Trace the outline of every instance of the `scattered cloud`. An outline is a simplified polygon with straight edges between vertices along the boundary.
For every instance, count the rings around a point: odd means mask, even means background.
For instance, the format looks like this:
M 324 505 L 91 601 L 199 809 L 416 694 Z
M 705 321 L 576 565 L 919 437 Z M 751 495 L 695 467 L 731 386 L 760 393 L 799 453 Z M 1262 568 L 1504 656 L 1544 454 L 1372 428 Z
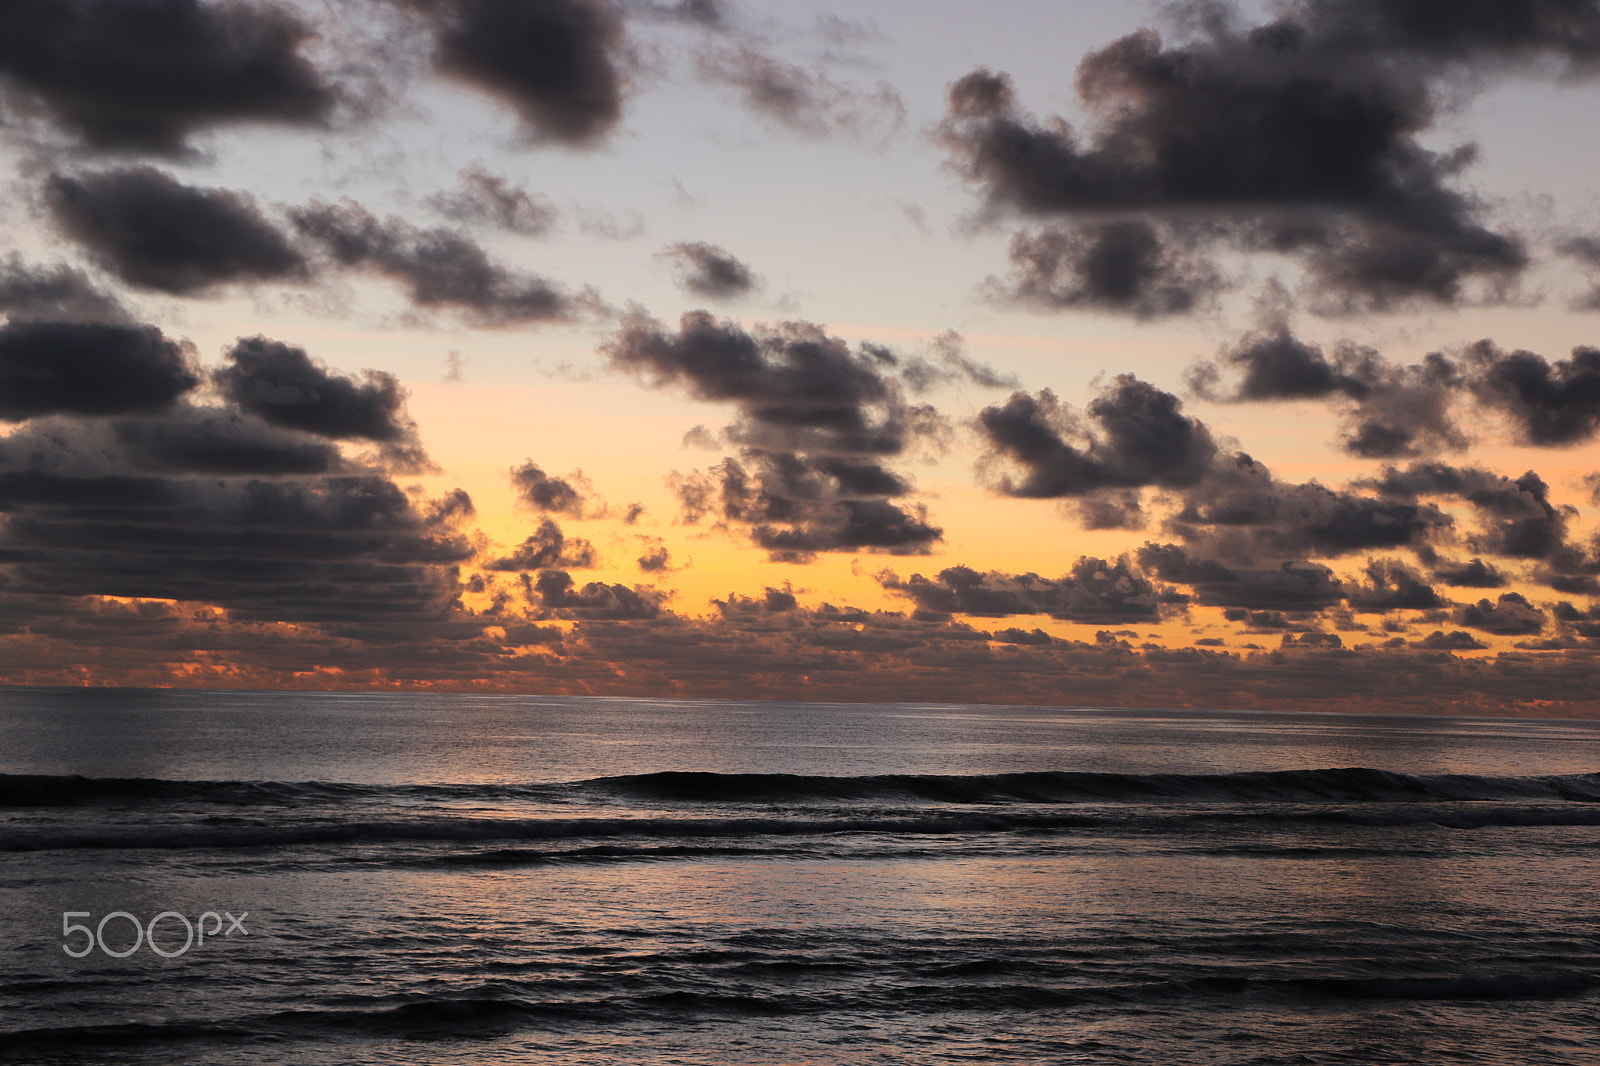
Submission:
M 675 479 L 687 523 L 710 517 L 742 528 L 777 560 L 810 561 L 818 552 L 859 550 L 921 553 L 941 538 L 942 531 L 928 522 L 925 507 L 891 502 L 912 492 L 909 481 L 888 469 L 883 460 L 903 453 L 916 439 L 939 435 L 944 423 L 930 406 L 908 404 L 897 382 L 883 373 L 882 361 L 866 350 L 855 351 L 811 322 L 789 322 L 752 332 L 700 310 L 683 314 L 676 334 L 648 318 L 634 317 L 602 348 L 616 368 L 636 374 L 653 387 L 681 386 L 698 399 L 733 403 L 741 417 L 721 437 L 740 452 L 709 470 Z
M 734 88 L 745 109 L 771 126 L 816 139 L 840 136 L 866 140 L 882 140 L 897 130 L 904 121 L 905 106 L 895 88 L 882 81 L 869 90 L 852 83 L 836 82 L 820 69 L 803 67 L 776 59 L 747 44 L 735 47 L 713 47 L 700 54 L 697 69 L 702 80 Z
M 435 194 L 427 198 L 426 204 L 447 218 L 459 223 L 485 225 L 523 236 L 540 237 L 548 235 L 555 225 L 559 213 L 547 197 L 530 193 L 502 177 L 492 174 L 479 163 L 459 171 L 459 186 L 454 190 Z
M 570 294 L 544 278 L 515 271 L 492 260 L 480 245 L 462 232 L 444 228 L 421 229 L 395 217 L 380 220 L 358 204 L 348 200 L 339 205 L 318 202 L 289 212 L 299 234 L 323 247 L 334 262 L 348 268 L 369 270 L 404 283 L 411 301 L 421 309 L 445 308 L 462 312 L 473 325 L 489 327 L 568 320 L 598 304 L 593 294 Z
M 715 300 L 731 300 L 748 294 L 760 286 L 760 280 L 747 265 L 721 247 L 703 242 L 679 242 L 668 246 L 657 253 L 657 258 L 672 267 L 677 285 L 688 294 Z

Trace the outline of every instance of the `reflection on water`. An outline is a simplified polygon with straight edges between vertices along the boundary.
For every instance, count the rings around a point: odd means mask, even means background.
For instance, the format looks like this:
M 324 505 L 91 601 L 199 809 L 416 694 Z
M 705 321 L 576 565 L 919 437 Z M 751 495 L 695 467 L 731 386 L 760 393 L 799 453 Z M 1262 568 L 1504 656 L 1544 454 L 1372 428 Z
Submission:
M 753 1063 L 1012 1062 L 1561 1064 L 1600 1059 L 1600 935 L 1592 893 L 1600 875 L 1600 731 L 1587 724 L 1012 708 L 293 694 L 11 692 L 0 693 L 0 743 L 9 772 L 66 776 L 0 779 L 0 1062 L 243 1063 Z M 62 951 L 62 912 L 150 916 L 248 911 L 249 933 L 183 955 L 71 958 Z M 1317 773 L 1341 765 L 1388 772 Z

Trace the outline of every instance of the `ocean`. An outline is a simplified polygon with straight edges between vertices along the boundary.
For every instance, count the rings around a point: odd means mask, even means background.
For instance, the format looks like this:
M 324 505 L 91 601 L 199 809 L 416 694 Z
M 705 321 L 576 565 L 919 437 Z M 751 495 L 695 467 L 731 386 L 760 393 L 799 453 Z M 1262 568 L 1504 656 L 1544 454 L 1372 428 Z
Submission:
M 740 1063 L 1567 1064 L 1600 1060 L 1600 723 L 1584 722 L 912 704 L 852 704 L 399 694 L 3 689 L 0 712 L 0 1062 L 249 1064 Z

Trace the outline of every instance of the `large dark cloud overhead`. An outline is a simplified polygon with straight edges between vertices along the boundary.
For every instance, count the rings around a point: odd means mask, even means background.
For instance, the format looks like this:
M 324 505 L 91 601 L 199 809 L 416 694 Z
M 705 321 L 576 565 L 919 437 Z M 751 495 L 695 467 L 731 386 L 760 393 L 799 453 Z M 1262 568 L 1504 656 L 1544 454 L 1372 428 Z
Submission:
M 394 216 L 381 220 L 356 203 L 347 200 L 339 206 L 320 202 L 290 212 L 295 226 L 303 236 L 320 244 L 337 263 L 350 268 L 371 270 L 404 283 L 411 301 L 422 309 L 458 309 L 475 325 L 491 327 L 566 320 L 597 303 L 592 294 L 571 295 L 544 278 L 515 271 L 493 260 L 483 248 L 464 233 L 448 228 L 420 229 Z
M 17 421 L 53 414 L 107 415 L 167 408 L 200 383 L 192 350 L 185 343 L 169 339 L 153 326 L 15 320 L 0 328 L 0 420 Z
M 1485 207 L 1456 186 L 1456 177 L 1473 160 L 1472 148 L 1440 153 L 1423 146 L 1449 93 L 1466 85 L 1450 64 L 1421 61 L 1422 41 L 1448 37 L 1403 31 L 1369 20 L 1368 32 L 1354 33 L 1336 5 L 1306 4 L 1265 26 L 1237 29 L 1230 18 L 1205 17 L 1205 33 L 1173 47 L 1143 29 L 1085 55 L 1077 70 L 1077 91 L 1094 123 L 1087 138 L 1061 120 L 1040 121 L 1020 109 L 1008 76 L 979 69 L 952 84 L 943 136 L 965 178 L 984 189 L 991 206 L 1032 215 L 1205 219 L 1219 247 L 1294 256 L 1305 269 L 1320 309 L 1338 312 L 1390 308 L 1417 300 L 1439 303 L 1502 298 L 1529 262 L 1521 241 L 1484 223 Z M 1454 61 L 1490 55 L 1501 66 L 1572 52 L 1553 19 L 1512 47 L 1495 47 L 1492 32 L 1458 33 Z
M 1382 52 L 1435 63 L 1468 65 L 1482 63 L 1537 64 L 1556 59 L 1570 76 L 1591 73 L 1600 67 L 1600 5 L 1591 0 L 1334 0 L 1295 0 L 1278 26 L 1287 34 L 1305 26 L 1340 50 Z
M 288 278 L 304 273 L 306 263 L 284 234 L 265 217 L 249 196 L 229 190 L 186 186 L 169 173 L 146 165 L 77 175 L 53 175 L 45 189 L 52 215 L 63 232 L 84 246 L 101 265 L 132 285 L 180 295 L 202 292 L 224 284 Z
M 626 36 L 617 11 L 605 0 L 396 0 L 423 13 L 436 37 L 435 65 L 443 73 L 488 92 L 514 108 L 532 139 L 582 147 L 602 141 L 620 121 L 625 86 Z
M 1518 444 L 1564 448 L 1600 434 L 1600 349 L 1579 345 L 1568 359 L 1551 362 L 1528 350 L 1506 351 L 1490 340 L 1477 341 L 1450 355 L 1433 351 L 1416 364 L 1399 366 L 1373 349 L 1342 341 L 1326 353 L 1321 346 L 1300 340 L 1284 323 L 1247 335 L 1189 371 L 1188 383 L 1202 398 L 1227 403 L 1323 400 L 1340 412 L 1343 422 L 1340 444 L 1346 452 L 1369 458 L 1395 458 L 1463 450 L 1471 443 L 1461 425 L 1471 403 L 1504 416 Z
M 224 123 L 251 121 L 314 125 L 324 121 L 338 100 L 334 89 L 298 51 L 312 30 L 290 7 L 278 4 L 184 0 L 8 0 L 0 28 L 0 85 L 12 102 L 38 107 L 93 148 L 175 155 L 185 151 L 192 133 Z

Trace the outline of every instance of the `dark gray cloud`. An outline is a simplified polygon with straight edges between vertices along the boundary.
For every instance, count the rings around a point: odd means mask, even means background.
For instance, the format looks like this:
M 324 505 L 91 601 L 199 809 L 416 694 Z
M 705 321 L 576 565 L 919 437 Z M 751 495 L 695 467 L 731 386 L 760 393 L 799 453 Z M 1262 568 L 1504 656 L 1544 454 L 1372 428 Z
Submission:
M 1434 544 L 1453 535 L 1453 515 L 1414 493 L 1383 490 L 1370 483 L 1334 490 L 1316 482 L 1286 483 L 1249 455 L 1221 450 L 1204 424 L 1183 414 L 1177 397 L 1123 374 L 1080 414 L 1065 408 L 1048 390 L 1034 395 L 1020 392 L 980 413 L 977 423 L 991 450 L 987 462 L 996 489 L 1011 496 L 1072 500 L 1080 525 L 1097 529 L 1142 529 L 1147 524 L 1142 498 L 1145 488 L 1167 489 L 1164 501 L 1176 505 L 1162 528 L 1182 544 L 1149 546 L 1139 560 L 1146 572 L 1166 580 L 1194 585 L 1202 603 L 1253 610 L 1315 611 L 1346 601 L 1363 612 L 1436 609 L 1444 603 L 1417 571 L 1394 559 L 1369 562 L 1366 583 L 1346 586 L 1326 566 L 1309 561 L 1406 548 L 1425 561 L 1436 558 Z M 1338 389 L 1335 369 L 1324 362 L 1316 376 L 1300 373 L 1307 360 L 1293 362 L 1294 375 L 1279 374 L 1253 389 L 1294 394 Z
M 1564 56 L 1587 72 L 1566 28 L 1592 20 L 1592 12 L 1548 18 L 1511 47 L 1480 34 L 1409 35 L 1395 28 L 1411 18 L 1347 18 L 1338 4 L 1302 4 L 1265 26 L 1237 28 L 1231 7 L 1211 3 L 1197 21 L 1204 27 L 1193 39 L 1169 47 L 1151 30 L 1140 30 L 1087 54 L 1078 66 L 1076 87 L 1094 125 L 1085 137 L 1060 120 L 1039 121 L 1018 107 L 1009 77 L 980 69 L 952 84 L 943 137 L 966 179 L 983 188 L 991 207 L 1036 214 L 1205 219 L 1213 241 L 1225 247 L 1293 256 L 1303 265 L 1320 311 L 1340 313 L 1390 308 L 1418 300 L 1446 304 L 1503 298 L 1529 261 L 1520 239 L 1485 226 L 1483 206 L 1453 186 L 1460 171 L 1474 160 L 1472 147 L 1441 153 L 1422 146 L 1451 95 L 1472 85 L 1469 75 Z M 1368 13 L 1432 5 L 1363 4 Z
M 623 66 L 627 45 L 622 23 L 614 7 L 603 0 L 398 0 L 423 14 L 436 38 L 435 64 L 442 73 L 488 92 L 515 109 L 531 139 L 577 147 L 589 147 L 604 139 L 620 121 L 625 81 Z
M 697 524 L 708 516 L 720 523 L 742 527 L 750 540 L 778 561 L 809 563 L 818 552 L 870 551 L 894 554 L 926 554 L 942 537 L 942 529 L 929 523 L 926 508 L 919 504 L 902 505 L 891 501 L 910 492 L 910 484 L 872 459 L 813 456 L 745 448 L 739 458 L 727 458 L 711 469 L 674 479 L 686 524 Z
M 590 503 L 590 491 L 586 480 L 579 474 L 566 479 L 547 475 L 534 461 L 528 460 L 510 471 L 510 478 L 520 500 L 528 506 L 540 512 L 561 514 L 574 518 L 582 518 Z
M 99 289 L 81 271 L 62 265 L 48 267 L 29 265 L 14 253 L 0 264 L 0 313 L 4 313 L 13 321 L 35 320 L 60 323 L 64 322 L 132 325 L 132 316 L 115 297 Z
M 1414 464 L 1402 471 L 1386 467 L 1381 477 L 1358 483 L 1398 500 L 1412 500 L 1425 496 L 1466 499 L 1474 508 L 1480 527 L 1465 539 L 1468 548 L 1480 554 L 1534 563 L 1529 579 L 1561 591 L 1600 596 L 1600 540 L 1586 546 L 1573 542 L 1571 527 L 1578 514 L 1577 508 L 1553 502 L 1548 485 L 1532 470 L 1513 480 L 1478 467 L 1456 467 L 1435 463 Z
M 143 473 L 241 476 L 324 475 L 355 472 L 359 468 L 345 462 L 335 444 L 282 428 L 232 410 L 184 405 L 155 418 L 120 418 L 107 421 L 102 427 L 108 438 L 101 448 L 105 454 L 121 456 L 131 468 Z M 95 437 L 90 427 L 78 426 L 74 435 L 82 445 Z
M 578 589 L 570 574 L 562 570 L 544 570 L 529 586 L 532 596 L 550 617 L 591 621 L 639 620 L 656 618 L 662 615 L 664 603 L 671 594 L 649 586 L 628 586 L 591 582 Z
M 643 573 L 664 573 L 671 569 L 671 553 L 663 541 L 659 538 L 648 537 L 643 539 L 645 551 L 635 560 L 638 567 Z
M 853 84 L 836 82 L 819 69 L 810 69 L 775 59 L 747 45 L 712 48 L 699 55 L 698 68 L 702 80 L 735 88 L 745 108 L 767 123 L 814 139 L 836 136 L 883 138 L 899 127 L 906 113 L 902 100 L 892 87 L 882 81 L 869 90 Z
M 159 410 L 90 418 L 54 416 L 36 420 L 6 438 L 0 452 L 12 474 L 11 487 L 19 493 L 27 483 L 44 493 L 71 492 L 73 485 L 96 484 L 130 491 L 154 486 L 147 478 L 192 475 L 257 476 L 347 474 L 361 469 L 346 463 L 335 444 L 297 431 L 278 428 L 236 410 L 181 402 Z
M 444 525 L 434 525 L 395 484 L 380 476 L 356 472 L 323 476 L 218 476 L 217 463 L 202 456 L 184 473 L 160 476 L 131 472 L 153 458 L 170 466 L 185 453 L 150 454 L 149 442 L 134 438 L 121 473 L 79 476 L 36 469 L 35 457 L 9 440 L 0 461 L 0 503 L 9 515 L 0 543 L 11 592 L 56 597 L 113 596 L 179 600 L 224 607 L 238 620 L 365 624 L 442 622 L 451 616 L 458 593 L 452 566 L 472 556 L 473 546 Z M 227 421 L 216 420 L 212 428 L 226 432 Z
M 712 604 L 723 618 L 747 620 L 778 615 L 793 615 L 800 611 L 798 600 L 786 583 L 784 590 L 766 586 L 760 598 L 742 596 L 736 593 L 730 594 L 727 600 L 711 600 Z
M 1490 231 L 1470 221 L 1468 208 L 1440 211 L 1431 228 L 1415 233 L 1413 222 L 1377 224 L 1348 224 L 1309 231 L 1287 222 L 1257 246 L 1258 250 L 1298 254 L 1310 275 L 1307 286 L 1311 309 L 1323 315 L 1355 315 L 1396 310 L 1417 302 L 1451 305 L 1507 303 L 1517 296 L 1516 283 L 1530 261 L 1520 237 Z
M 1246 626 L 1246 632 L 1261 633 L 1276 631 L 1303 630 L 1312 624 L 1312 616 L 1302 612 L 1292 618 L 1282 611 L 1272 610 L 1250 610 L 1238 607 L 1230 607 L 1223 610 L 1224 618 L 1230 622 L 1240 623 Z
M 1330 558 L 1356 553 L 1398 548 L 1427 549 L 1431 540 L 1452 530 L 1454 519 L 1436 506 L 1413 497 L 1328 488 L 1315 481 L 1299 483 L 1281 481 L 1265 466 L 1246 454 L 1237 453 L 1220 457 L 1204 478 L 1182 494 L 1180 510 L 1167 522 L 1167 529 L 1204 557 L 1225 559 L 1242 565 L 1318 557 Z
M 0 420 L 17 421 L 53 414 L 107 415 L 167 408 L 200 383 L 191 348 L 168 338 L 153 326 L 13 320 L 0 329 Z
M 509 555 L 483 563 L 485 569 L 497 571 L 524 571 L 556 569 L 588 569 L 597 565 L 598 555 L 592 544 L 584 538 L 568 537 L 552 519 L 544 517 L 536 530 Z
M 1467 448 L 1468 438 L 1455 420 L 1456 402 L 1465 381 L 1459 367 L 1438 353 L 1429 354 L 1420 365 L 1396 366 L 1372 349 L 1344 342 L 1335 347 L 1330 357 L 1320 346 L 1301 341 L 1283 324 L 1268 330 L 1247 335 L 1223 350 L 1214 361 L 1201 361 L 1189 374 L 1188 383 L 1201 397 L 1220 402 L 1258 402 L 1321 399 L 1330 402 L 1342 415 L 1340 445 L 1346 452 L 1368 458 L 1394 458 Z M 1230 372 L 1234 381 L 1224 384 Z
M 1141 320 L 1191 312 L 1212 302 L 1226 284 L 1216 267 L 1204 258 L 1186 251 L 1144 219 L 1131 219 L 1018 232 L 1011 242 L 1009 255 L 1014 274 L 1004 282 L 991 281 L 991 293 L 997 298 L 1048 309 L 1084 309 L 1129 314 Z
M 724 249 L 705 242 L 678 242 L 657 252 L 657 258 L 669 264 L 679 287 L 689 294 L 717 300 L 733 299 L 748 294 L 760 286 L 760 281 L 747 265 Z
M 475 628 L 460 602 L 455 568 L 475 555 L 477 542 L 457 527 L 472 514 L 470 499 L 458 492 L 430 505 L 411 497 L 370 462 L 343 456 L 335 438 L 373 439 L 385 447 L 404 446 L 410 431 L 397 404 L 401 393 L 388 375 L 369 375 L 362 385 L 316 369 L 300 351 L 261 338 L 241 343 L 218 378 L 218 404 L 193 400 L 201 380 L 189 349 L 148 326 L 14 320 L 0 330 L 0 394 L 6 418 L 24 423 L 0 440 L 0 557 L 1 613 L 25 609 L 82 614 L 91 597 L 107 596 L 183 602 L 225 611 L 233 623 L 288 622 L 362 630 L 370 639 L 390 640 L 396 627 L 440 626 L 441 640 L 451 628 Z
M 1487 340 L 1469 346 L 1462 356 L 1473 375 L 1470 386 L 1479 401 L 1504 413 L 1511 421 L 1520 442 L 1540 446 L 1565 446 L 1585 441 L 1600 431 L 1600 349 L 1580 346 L 1573 349 L 1570 358 L 1551 363 L 1535 353 L 1521 350 L 1506 353 Z
M 779 431 L 788 426 L 812 428 L 835 439 L 846 450 L 897 452 L 904 446 L 905 427 L 895 420 L 896 389 L 870 356 L 852 353 L 847 344 L 812 323 L 790 322 L 752 332 L 729 320 L 718 321 L 707 311 L 685 312 L 674 335 L 654 320 L 635 316 L 602 349 L 617 368 L 638 374 L 651 386 L 682 385 L 699 400 L 734 402 L 752 421 Z M 873 413 L 889 415 L 873 425 Z
M 1420 650 L 1459 651 L 1485 650 L 1490 646 L 1481 642 L 1464 631 L 1456 630 L 1448 634 L 1436 630 L 1427 637 L 1415 642 L 1412 646 Z
M 250 121 L 313 125 L 324 121 L 336 102 L 336 93 L 298 50 L 313 31 L 290 7 L 271 3 L 204 3 L 199 0 L 9 0 L 0 29 L 0 86 L 14 106 L 37 108 L 95 149 L 178 155 L 185 151 L 191 134 L 219 124 Z
M 1253 569 L 1231 567 L 1217 561 L 1192 557 L 1182 546 L 1147 544 L 1137 552 L 1137 560 L 1142 570 L 1163 580 L 1192 588 L 1195 601 L 1205 605 L 1271 611 L 1314 612 L 1338 605 L 1346 596 L 1342 581 L 1327 567 L 1318 564 L 1286 562 L 1275 568 Z
M 1205 476 L 1217 454 L 1217 447 L 1205 425 L 1182 414 L 1178 398 L 1125 373 L 1088 405 L 1085 420 L 1060 403 L 1049 389 L 1033 395 L 1017 391 L 1004 403 L 984 408 L 976 420 L 994 459 L 1022 468 L 1021 480 L 1002 474 L 996 487 L 1007 495 L 1032 498 L 1084 497 L 1105 490 L 1156 486 L 1176 488 L 1194 484 Z
M 554 228 L 558 213 L 548 198 L 532 194 L 502 177 L 492 174 L 480 165 L 474 165 L 459 172 L 459 188 L 427 197 L 426 204 L 446 217 L 461 223 L 486 225 L 524 236 L 539 237 L 547 235 Z
M 939 439 L 945 423 L 930 406 L 908 404 L 880 348 L 863 346 L 858 352 L 812 323 L 790 322 L 751 331 L 701 310 L 683 314 L 676 334 L 650 319 L 633 318 L 602 348 L 616 368 L 636 374 L 654 387 L 679 386 L 699 399 L 734 403 L 741 417 L 721 435 L 740 452 L 708 471 L 679 477 L 676 484 L 687 522 L 711 516 L 720 523 L 744 527 L 751 539 L 777 558 L 803 562 L 822 551 L 926 552 L 942 535 L 920 506 L 902 506 L 891 501 L 911 493 L 910 482 L 883 463 L 918 442 Z
M 1448 4 L 1429 0 L 1298 0 L 1287 8 L 1285 19 L 1261 32 L 1304 33 L 1308 27 L 1340 50 L 1380 52 L 1443 64 L 1535 64 L 1558 59 L 1570 76 L 1591 73 L 1600 65 L 1600 6 L 1592 0 L 1520 0 L 1514 4 L 1493 0 L 1454 0 Z
M 1458 607 L 1452 617 L 1457 624 L 1502 636 L 1535 635 L 1543 630 L 1548 618 L 1545 612 L 1532 604 L 1519 593 L 1502 593 L 1495 603 L 1487 599 Z
M 1374 489 L 1385 498 L 1410 503 L 1424 497 L 1460 498 L 1472 504 L 1482 523 L 1482 531 L 1468 539 L 1471 547 L 1486 554 L 1519 559 L 1549 559 L 1568 550 L 1568 525 L 1575 512 L 1551 502 L 1548 485 L 1531 470 L 1515 480 L 1479 467 L 1460 467 L 1436 463 L 1414 463 L 1403 469 L 1386 467 L 1379 477 L 1356 482 L 1358 486 Z
M 318 202 L 290 213 L 298 232 L 323 246 L 336 262 L 346 267 L 371 270 L 404 283 L 412 302 L 424 309 L 444 308 L 462 311 L 473 324 L 491 327 L 566 320 L 595 303 L 593 295 L 572 296 L 541 277 L 517 273 L 491 260 L 483 248 L 465 234 L 448 228 L 419 229 L 397 218 L 380 219 L 349 200 L 338 206 Z
M 942 620 L 956 614 L 990 617 L 1021 615 L 1047 615 L 1056 619 L 1089 624 L 1155 623 L 1182 610 L 1188 599 L 1172 590 L 1158 588 L 1125 557 L 1113 561 L 1083 556 L 1074 565 L 1070 572 L 1056 580 L 1029 573 L 1014 576 L 998 572 L 980 573 L 964 566 L 948 567 L 931 580 L 917 573 L 904 580 L 889 572 L 879 575 L 879 583 L 890 593 L 910 600 L 917 606 L 917 617 Z
M 1570 631 L 1576 636 L 1592 642 L 1600 642 L 1600 603 L 1591 603 L 1587 610 L 1582 610 L 1565 601 L 1561 601 L 1554 606 L 1552 613 L 1557 625 L 1561 628 Z
M 1442 583 L 1453 587 L 1472 588 L 1499 588 L 1505 586 L 1509 580 L 1505 574 L 1479 558 L 1474 558 L 1467 563 L 1445 561 L 1437 562 L 1432 569 L 1432 575 Z
M 1377 613 L 1401 610 L 1432 610 L 1448 605 L 1428 583 L 1420 572 L 1398 560 L 1390 559 L 1371 559 L 1365 569 L 1366 582 L 1348 587 L 1348 602 L 1355 611 L 1362 613 Z
M 302 256 L 247 195 L 223 189 L 188 187 L 163 170 L 142 166 L 72 176 L 56 174 L 47 182 L 46 195 L 55 222 L 64 233 L 84 246 L 98 263 L 131 285 L 181 295 L 203 292 L 229 283 L 245 283 L 293 277 L 306 272 Z
M 324 437 L 341 440 L 361 439 L 383 444 L 415 443 L 416 429 L 404 412 L 405 393 L 395 376 L 375 370 L 363 370 L 360 380 L 339 375 L 315 363 L 304 349 L 261 336 L 240 339 L 226 354 L 227 363 L 211 375 L 221 394 L 233 404 L 271 424 L 298 429 Z

